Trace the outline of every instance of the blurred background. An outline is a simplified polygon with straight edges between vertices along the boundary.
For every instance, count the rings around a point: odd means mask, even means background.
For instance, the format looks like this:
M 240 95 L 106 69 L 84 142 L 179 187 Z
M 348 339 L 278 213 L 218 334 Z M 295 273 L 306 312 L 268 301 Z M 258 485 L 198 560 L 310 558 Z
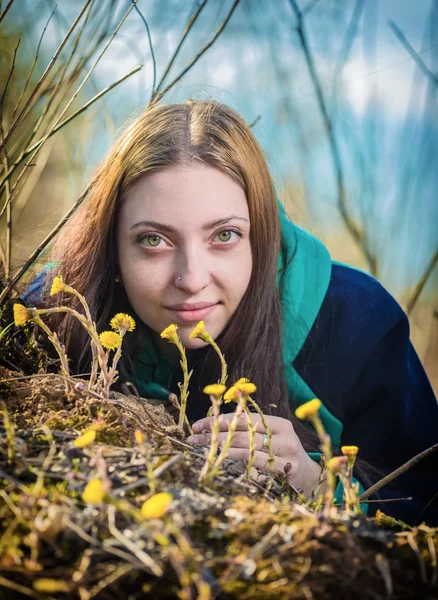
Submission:
M 1 191 L 0 230 L 2 271 L 11 286 L 26 264 L 44 264 L 44 247 L 58 231 L 60 222 L 78 200 L 98 163 L 126 120 L 146 107 L 152 98 L 174 103 L 190 97 L 213 98 L 234 107 L 247 119 L 265 152 L 280 196 L 293 220 L 325 242 L 334 259 L 351 264 L 375 275 L 409 313 L 413 342 L 437 392 L 438 388 L 438 200 L 438 0 L 137 0 L 9 0 L 0 2 Z

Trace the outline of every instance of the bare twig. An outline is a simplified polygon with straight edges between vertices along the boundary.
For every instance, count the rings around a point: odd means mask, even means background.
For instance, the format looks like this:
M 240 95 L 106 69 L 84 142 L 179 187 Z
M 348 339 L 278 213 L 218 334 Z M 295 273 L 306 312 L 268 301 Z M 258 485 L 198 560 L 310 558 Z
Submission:
M 151 101 L 155 92 L 156 78 L 156 62 L 150 31 L 148 24 L 144 16 L 136 4 L 135 9 L 137 13 L 138 13 L 144 24 L 147 32 L 149 46 L 151 54 L 152 64 L 153 62 L 153 80 L 151 94 Z
M 4 140 L 0 146 L 0 154 L 3 149 L 22 120 L 27 112 L 28 108 L 41 88 L 44 82 L 47 78 L 56 61 L 78 23 L 93 0 L 86 0 L 85 4 L 56 51 L 49 64 L 35 87 L 18 117 L 11 125 L 6 135 Z
M 190 31 L 194 25 L 199 15 L 202 11 L 206 4 L 208 0 L 202 0 L 197 9 L 191 16 L 189 20 L 178 44 L 170 60 L 167 65 L 163 74 L 152 96 L 153 99 L 155 93 L 159 92 L 163 84 L 165 79 L 169 72 L 182 46 Z
M 425 270 L 422 276 L 416 285 L 410 299 L 408 300 L 406 312 L 409 316 L 411 314 L 429 278 L 432 273 L 438 262 L 438 250 L 436 250 Z
M 0 23 L 2 22 L 6 15 L 12 5 L 14 1 L 15 0 L 10 0 L 8 4 L 3 12 L 0 16 Z
M 438 86 L 438 76 L 428 69 L 424 62 L 408 41 L 402 32 L 394 22 L 390 21 L 389 25 L 398 39 L 408 52 L 422 72 L 430 79 L 435 86 Z
M 76 201 L 75 203 L 68 211 L 65 215 L 52 230 L 44 240 L 26 261 L 15 275 L 10 280 L 0 295 L 0 307 L 8 295 L 27 270 L 34 262 L 64 225 L 82 202 L 87 194 L 87 189 Z
M 420 461 L 429 455 L 438 450 L 438 444 L 436 444 L 418 454 L 389 474 L 380 480 L 361 494 L 359 498 L 359 502 L 361 502 L 378 491 L 380 489 L 411 468 Z
M 364 231 L 355 223 L 347 208 L 346 202 L 344 181 L 341 157 L 333 127 L 328 111 L 321 85 L 316 70 L 314 62 L 307 39 L 304 27 L 304 23 L 302 13 L 297 4 L 296 0 L 289 0 L 291 7 L 295 14 L 297 21 L 297 30 L 309 73 L 310 78 L 313 84 L 319 106 L 331 149 L 331 153 L 337 186 L 338 197 L 337 201 L 340 214 L 349 232 L 362 251 L 367 261 L 371 273 L 376 276 L 378 271 L 378 266 L 377 257 L 370 247 L 369 242 Z
M 48 135 L 34 143 L 31 147 L 27 148 L 18 158 L 14 164 L 7 172 L 4 178 L 0 183 L 0 188 L 9 179 L 20 164 L 24 160 L 30 155 L 41 147 L 43 143 L 85 111 L 93 104 L 117 86 L 143 68 L 143 65 L 139 65 L 132 69 L 125 75 L 115 82 L 97 94 L 80 108 L 71 115 L 65 119 L 50 131 Z M 0 212 L 0 219 L 3 214 L 6 207 L 5 203 Z
M 156 93 L 152 101 L 154 103 L 156 103 L 188 72 L 208 49 L 213 45 L 216 40 L 223 31 L 228 23 L 233 13 L 240 1 L 241 0 L 234 0 L 233 4 L 231 8 L 225 18 L 223 22 L 218 29 L 212 38 L 200 51 L 192 60 L 179 74 L 162 92 Z

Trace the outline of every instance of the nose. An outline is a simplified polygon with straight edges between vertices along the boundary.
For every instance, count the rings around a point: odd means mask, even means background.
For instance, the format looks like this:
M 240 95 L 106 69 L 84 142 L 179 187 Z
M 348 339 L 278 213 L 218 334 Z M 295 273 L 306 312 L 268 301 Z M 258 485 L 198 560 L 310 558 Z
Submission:
M 174 278 L 175 285 L 180 289 L 184 290 L 191 295 L 195 295 L 203 289 L 209 284 L 211 277 L 211 266 L 208 257 L 203 249 L 198 246 L 193 245 L 189 247 L 181 248 L 177 255 Z

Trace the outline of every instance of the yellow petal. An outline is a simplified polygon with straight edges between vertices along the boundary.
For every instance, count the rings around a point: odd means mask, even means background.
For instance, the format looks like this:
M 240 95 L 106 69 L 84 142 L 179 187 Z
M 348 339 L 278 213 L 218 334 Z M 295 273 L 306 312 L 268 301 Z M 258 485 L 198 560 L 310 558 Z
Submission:
M 62 275 L 58 275 L 60 276 L 55 276 L 54 280 L 53 280 L 50 292 L 50 296 L 56 295 L 58 293 L 64 291 L 66 286 L 65 285 L 63 281 Z
M 344 455 L 349 456 L 356 456 L 358 452 L 359 448 L 356 446 L 342 446 L 341 449 L 341 451 Z
M 110 324 L 111 328 L 118 332 L 119 331 L 127 332 L 131 332 L 135 329 L 136 325 L 135 320 L 129 315 L 125 313 L 118 313 L 111 319 Z
M 248 396 L 256 392 L 256 388 L 255 384 L 252 383 L 248 381 L 248 382 L 241 383 L 237 382 L 234 386 L 240 391 L 241 391 L 244 396 Z
M 101 480 L 96 478 L 89 481 L 84 490 L 82 497 L 83 501 L 89 504 L 100 504 L 104 499 L 106 495 L 106 490 Z
M 171 324 L 161 332 L 160 337 L 164 339 L 166 339 L 174 343 L 175 343 L 179 341 L 177 333 L 178 328 L 176 324 Z
M 96 432 L 93 430 L 89 430 L 85 432 L 79 437 L 74 440 L 74 446 L 78 448 L 84 448 L 90 445 L 94 442 L 96 436 Z
M 141 512 L 142 516 L 146 519 L 158 519 L 166 514 L 173 500 L 172 494 L 166 492 L 162 492 L 156 494 L 144 502 L 141 508 Z
M 99 336 L 102 346 L 108 350 L 114 350 L 120 347 L 122 343 L 122 338 L 119 333 L 111 331 L 103 331 Z
M 14 322 L 16 326 L 22 326 L 28 321 L 32 319 L 34 315 L 32 309 L 29 309 L 19 303 L 15 303 L 13 306 Z
M 50 594 L 69 591 L 69 586 L 65 581 L 48 578 L 38 578 L 33 583 L 33 589 L 37 592 L 41 593 Z
M 137 443 L 138 444 L 140 445 L 144 443 L 145 442 L 145 438 L 144 434 L 140 429 L 136 429 L 134 433 L 135 439 Z
M 216 396 L 220 396 L 224 394 L 226 390 L 226 386 L 222 384 L 212 384 L 205 387 L 204 386 L 203 392 L 206 394 Z
M 296 417 L 302 420 L 311 417 L 316 414 L 319 410 L 322 404 L 320 400 L 315 398 L 303 404 L 296 409 L 295 412 Z
M 231 386 L 224 395 L 223 398 L 225 403 L 228 403 L 232 401 L 237 401 L 239 397 L 239 391 L 237 387 L 235 386 Z

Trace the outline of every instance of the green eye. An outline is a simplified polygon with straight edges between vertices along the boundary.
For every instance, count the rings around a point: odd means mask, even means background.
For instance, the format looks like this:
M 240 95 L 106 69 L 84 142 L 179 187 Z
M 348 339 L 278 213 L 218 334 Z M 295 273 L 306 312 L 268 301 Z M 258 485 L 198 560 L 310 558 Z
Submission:
M 148 235 L 150 236 L 145 236 L 142 241 L 146 241 L 146 245 L 148 245 L 152 247 L 157 247 L 159 244 L 161 240 L 161 239 L 159 236 L 155 235 Z
M 231 234 L 235 232 L 233 232 L 229 230 L 225 230 L 219 233 L 218 234 L 219 239 L 223 242 L 228 242 L 231 238 Z

